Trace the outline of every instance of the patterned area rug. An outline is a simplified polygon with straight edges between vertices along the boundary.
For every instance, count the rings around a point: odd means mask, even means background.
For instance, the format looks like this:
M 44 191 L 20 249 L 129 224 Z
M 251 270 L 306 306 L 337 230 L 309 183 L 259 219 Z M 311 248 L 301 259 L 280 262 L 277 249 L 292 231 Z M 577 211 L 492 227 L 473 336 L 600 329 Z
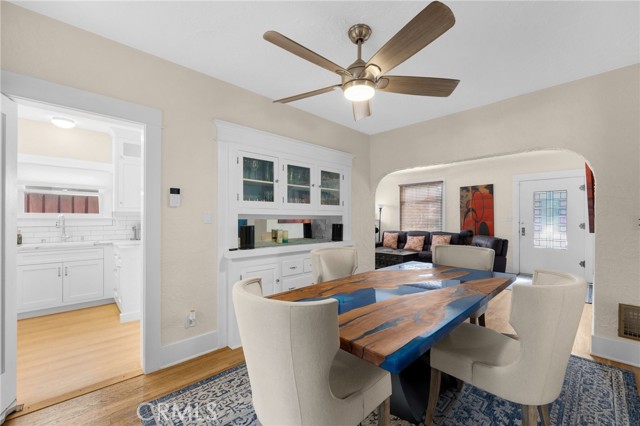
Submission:
M 556 425 L 600 425 L 631 426 L 640 424 L 640 402 L 633 374 L 629 371 L 572 356 L 569 363 L 562 391 L 558 399 L 550 407 L 551 424 Z M 144 426 L 208 426 L 231 425 L 259 425 L 251 403 L 251 391 L 245 364 L 236 367 L 155 400 L 141 404 L 138 408 L 138 414 Z M 435 420 L 436 425 L 521 425 L 521 407 L 466 384 L 460 393 L 453 390 L 441 393 Z M 376 414 L 371 414 L 361 426 L 373 426 L 377 424 Z M 406 426 L 411 424 L 396 418 L 392 418 L 392 426 Z

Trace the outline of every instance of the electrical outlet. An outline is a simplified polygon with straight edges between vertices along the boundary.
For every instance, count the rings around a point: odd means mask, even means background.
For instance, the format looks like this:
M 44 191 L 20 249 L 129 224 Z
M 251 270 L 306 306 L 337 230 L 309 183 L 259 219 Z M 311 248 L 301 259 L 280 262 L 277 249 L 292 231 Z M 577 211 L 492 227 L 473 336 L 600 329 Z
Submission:
M 185 321 L 185 328 L 188 328 L 196 326 L 196 312 L 195 310 L 191 310 L 187 315 Z

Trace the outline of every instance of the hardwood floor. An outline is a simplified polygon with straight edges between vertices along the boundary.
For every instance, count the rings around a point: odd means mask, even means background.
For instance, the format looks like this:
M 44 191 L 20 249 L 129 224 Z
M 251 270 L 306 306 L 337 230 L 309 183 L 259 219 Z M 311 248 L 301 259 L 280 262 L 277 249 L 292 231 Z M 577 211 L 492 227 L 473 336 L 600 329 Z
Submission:
M 148 375 L 142 375 L 127 380 L 41 410 L 7 422 L 7 426 L 70 425 L 140 425 L 136 410 L 139 404 L 169 393 L 236 365 L 243 361 L 242 351 L 226 348 Z M 591 331 L 591 305 L 585 305 L 582 318 L 573 350 L 575 355 L 632 370 L 635 374 L 637 385 L 640 384 L 640 369 L 622 364 L 590 356 L 589 352 Z M 503 332 L 514 332 L 508 323 L 511 295 L 511 291 L 504 291 L 491 302 L 486 314 L 487 326 Z
M 23 414 L 45 407 L 142 374 L 140 363 L 140 331 L 139 320 L 120 324 L 118 307 L 114 304 L 77 310 L 18 321 L 17 382 L 17 399 L 20 404 L 24 404 Z

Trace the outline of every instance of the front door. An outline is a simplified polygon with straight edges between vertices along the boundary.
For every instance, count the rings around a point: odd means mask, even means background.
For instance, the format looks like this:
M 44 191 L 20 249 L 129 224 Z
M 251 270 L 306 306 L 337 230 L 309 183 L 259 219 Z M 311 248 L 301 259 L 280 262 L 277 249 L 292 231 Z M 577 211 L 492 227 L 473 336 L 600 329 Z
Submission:
M 520 199 L 519 212 L 519 273 L 532 274 L 535 269 L 549 269 L 573 273 L 579 276 L 585 277 L 585 239 L 586 235 L 585 224 L 585 210 L 586 196 L 584 190 L 585 178 L 577 176 L 573 177 L 520 181 L 519 186 Z

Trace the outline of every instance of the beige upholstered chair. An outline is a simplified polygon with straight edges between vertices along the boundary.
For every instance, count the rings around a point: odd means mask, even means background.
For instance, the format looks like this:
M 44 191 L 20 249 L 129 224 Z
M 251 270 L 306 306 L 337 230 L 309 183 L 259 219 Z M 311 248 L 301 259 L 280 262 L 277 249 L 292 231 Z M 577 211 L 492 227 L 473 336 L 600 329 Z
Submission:
M 464 323 L 434 346 L 431 350 L 431 386 L 425 424 L 430 425 L 438 399 L 441 371 L 502 398 L 522 405 L 523 424 L 537 424 L 536 406 L 544 425 L 549 425 L 548 404 L 557 398 L 561 390 L 569 358 L 583 309 L 586 292 L 585 280 L 572 274 L 542 270 L 534 272 L 533 285 L 513 285 L 510 322 L 517 334 L 517 340 L 493 330 Z
M 492 271 L 494 263 L 495 251 L 492 249 L 482 247 L 455 245 L 436 245 L 432 247 L 432 257 L 433 263 L 443 265 L 474 269 L 486 271 Z M 471 323 L 475 324 L 477 320 L 479 325 L 485 327 L 485 313 L 488 305 L 484 306 L 472 314 L 470 318 Z
M 312 270 L 314 283 L 319 283 L 345 277 L 353 274 L 357 268 L 357 252 L 355 248 L 351 247 L 337 247 L 333 248 L 316 249 L 311 251 Z
M 339 349 L 338 304 L 334 299 L 310 302 L 285 302 L 262 298 L 260 278 L 249 278 L 236 283 L 233 288 L 233 301 L 252 391 L 253 404 L 259 421 L 263 425 L 356 425 L 378 407 L 380 424 L 389 425 L 389 397 L 391 393 L 391 379 L 389 373 L 372 364 Z

